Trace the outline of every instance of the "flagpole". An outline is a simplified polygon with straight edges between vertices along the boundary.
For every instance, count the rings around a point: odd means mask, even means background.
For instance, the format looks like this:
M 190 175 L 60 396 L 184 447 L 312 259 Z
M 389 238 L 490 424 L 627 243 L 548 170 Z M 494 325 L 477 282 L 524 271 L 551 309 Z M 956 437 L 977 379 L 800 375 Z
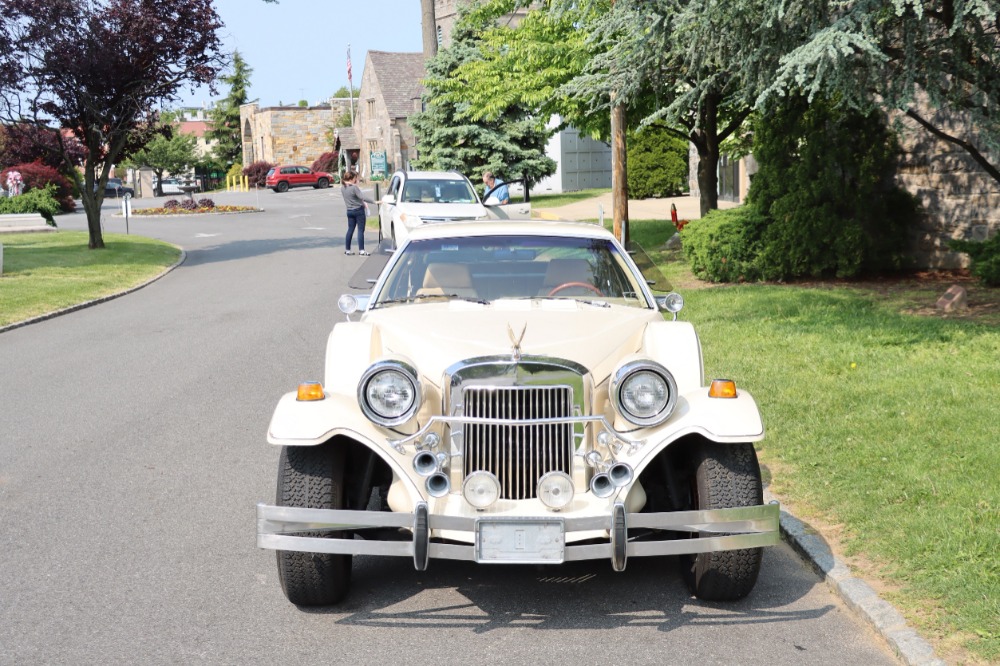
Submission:
M 353 127 L 355 113 L 353 97 L 352 67 L 350 52 L 350 44 L 348 44 L 347 53 L 347 70 L 349 82 L 349 91 L 351 114 L 351 123 Z

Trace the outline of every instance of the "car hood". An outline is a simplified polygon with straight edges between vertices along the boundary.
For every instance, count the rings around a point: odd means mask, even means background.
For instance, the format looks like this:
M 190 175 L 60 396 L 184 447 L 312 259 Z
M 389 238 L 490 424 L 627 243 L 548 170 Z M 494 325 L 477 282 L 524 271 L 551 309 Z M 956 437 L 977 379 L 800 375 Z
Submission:
M 487 216 L 487 212 L 484 206 L 478 203 L 468 204 L 461 204 L 453 203 L 449 204 L 433 203 L 407 202 L 396 205 L 397 213 L 406 213 L 410 215 L 415 215 L 426 221 L 443 220 L 473 219 Z
M 520 350 L 522 355 L 549 356 L 575 361 L 590 370 L 597 383 L 611 373 L 620 357 L 636 352 L 641 346 L 643 332 L 649 323 L 662 320 L 662 315 L 655 310 L 622 306 L 600 307 L 570 300 L 535 299 L 527 300 L 496 301 L 488 306 L 465 301 L 456 301 L 389 307 L 368 312 L 363 321 L 377 328 L 386 355 L 400 355 L 410 359 L 426 379 L 437 384 L 446 368 L 461 360 L 475 357 L 513 354 L 515 342 L 520 338 Z

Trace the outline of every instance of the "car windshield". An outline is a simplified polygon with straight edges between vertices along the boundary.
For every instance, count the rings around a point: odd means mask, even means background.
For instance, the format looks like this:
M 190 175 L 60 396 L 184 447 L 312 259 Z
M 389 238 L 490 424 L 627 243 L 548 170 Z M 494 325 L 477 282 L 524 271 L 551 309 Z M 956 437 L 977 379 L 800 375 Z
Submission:
M 373 303 L 373 307 L 402 303 L 427 302 L 443 299 L 464 299 L 488 302 L 498 299 L 572 299 L 599 305 L 617 304 L 638 307 L 649 307 L 640 284 L 641 277 L 635 274 L 618 248 L 610 240 L 555 236 L 512 236 L 443 238 L 412 241 L 401 250 Z
M 443 203 L 477 203 L 478 199 L 474 190 L 466 180 L 457 177 L 452 179 L 408 179 L 403 188 L 401 202 Z

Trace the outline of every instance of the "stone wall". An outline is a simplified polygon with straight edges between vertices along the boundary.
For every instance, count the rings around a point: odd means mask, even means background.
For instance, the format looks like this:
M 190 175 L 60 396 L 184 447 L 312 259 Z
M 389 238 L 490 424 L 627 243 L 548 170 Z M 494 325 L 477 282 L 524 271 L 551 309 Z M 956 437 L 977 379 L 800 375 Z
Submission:
M 1000 183 L 992 178 L 960 147 L 936 137 L 909 118 L 901 117 L 896 120 L 903 152 L 898 177 L 899 184 L 916 196 L 921 208 L 919 221 L 911 239 L 916 267 L 934 269 L 953 269 L 968 267 L 968 255 L 951 251 L 946 244 L 949 239 L 985 240 L 1000 231 Z M 951 135 L 970 140 L 966 127 L 960 120 L 949 122 L 939 114 L 931 114 L 928 120 Z M 992 164 L 997 165 L 999 160 L 986 155 Z
M 255 103 L 241 106 L 241 123 L 244 128 L 243 165 L 262 160 L 278 164 L 295 164 L 309 166 L 322 154 L 333 150 L 326 134 L 334 129 L 336 121 L 342 116 L 345 110 L 350 111 L 350 99 L 335 99 L 332 106 L 308 107 L 267 107 L 262 109 Z

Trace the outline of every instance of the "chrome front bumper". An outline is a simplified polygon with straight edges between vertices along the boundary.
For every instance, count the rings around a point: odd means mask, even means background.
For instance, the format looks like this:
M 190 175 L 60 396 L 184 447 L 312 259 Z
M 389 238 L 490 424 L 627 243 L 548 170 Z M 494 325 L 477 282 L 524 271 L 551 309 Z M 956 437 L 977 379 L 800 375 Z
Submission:
M 551 515 L 526 517 L 486 516 L 476 518 L 430 515 L 426 503 L 420 502 L 413 513 L 374 512 L 350 510 L 333 510 L 257 505 L 257 546 L 264 549 L 340 554 L 412 557 L 416 570 L 425 570 L 430 558 L 474 561 L 484 563 L 559 563 L 578 560 L 609 559 L 616 571 L 623 571 L 628 557 L 676 555 L 760 547 L 777 544 L 779 540 L 779 504 L 711 510 L 652 513 L 627 513 L 623 503 L 617 502 L 608 516 L 565 518 Z M 302 532 L 356 531 L 376 528 L 404 528 L 412 531 L 413 541 L 391 541 L 293 536 Z M 697 538 L 655 541 L 628 541 L 628 529 L 708 533 Z M 430 540 L 431 530 L 448 530 L 475 534 L 474 544 L 437 543 Z M 604 530 L 610 535 L 607 542 L 566 545 L 565 534 Z

